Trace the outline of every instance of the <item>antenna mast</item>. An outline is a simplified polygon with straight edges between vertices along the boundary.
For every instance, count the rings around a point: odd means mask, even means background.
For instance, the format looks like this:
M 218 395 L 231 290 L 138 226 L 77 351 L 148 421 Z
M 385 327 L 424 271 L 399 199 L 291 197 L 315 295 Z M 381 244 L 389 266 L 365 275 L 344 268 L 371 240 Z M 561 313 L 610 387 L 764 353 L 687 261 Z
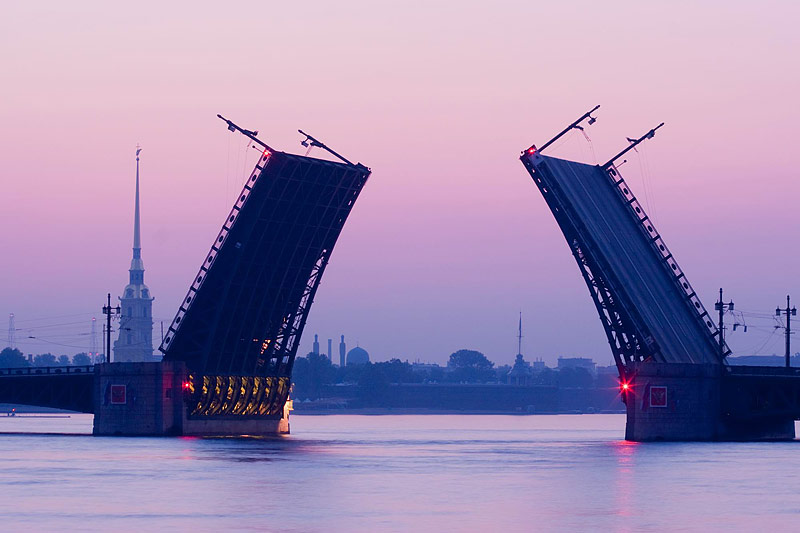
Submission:
M 96 318 L 92 316 L 91 323 L 91 334 L 90 351 L 91 365 L 97 362 L 98 351 L 96 329 Z
M 519 316 L 519 320 L 518 339 L 518 354 L 522 355 L 521 354 L 521 344 L 523 336 L 522 333 L 522 313 L 520 310 Z
M 14 313 L 10 313 L 9 317 L 8 336 L 8 345 L 11 349 L 15 349 L 15 330 L 16 332 L 15 323 L 15 317 Z

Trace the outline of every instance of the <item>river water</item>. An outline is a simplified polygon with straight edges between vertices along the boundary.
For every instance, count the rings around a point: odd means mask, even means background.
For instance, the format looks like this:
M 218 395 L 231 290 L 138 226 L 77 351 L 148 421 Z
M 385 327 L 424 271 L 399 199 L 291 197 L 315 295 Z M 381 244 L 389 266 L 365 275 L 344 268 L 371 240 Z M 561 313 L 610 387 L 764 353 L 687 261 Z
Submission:
M 484 415 L 292 416 L 292 436 L 266 439 L 134 438 L 85 436 L 91 431 L 91 415 L 74 415 L 69 418 L 0 418 L 0 432 L 51 432 L 77 435 L 0 434 L 0 530 L 6 531 L 525 531 L 800 530 L 800 443 L 668 443 L 636 444 L 623 442 L 624 415 L 504 416 Z

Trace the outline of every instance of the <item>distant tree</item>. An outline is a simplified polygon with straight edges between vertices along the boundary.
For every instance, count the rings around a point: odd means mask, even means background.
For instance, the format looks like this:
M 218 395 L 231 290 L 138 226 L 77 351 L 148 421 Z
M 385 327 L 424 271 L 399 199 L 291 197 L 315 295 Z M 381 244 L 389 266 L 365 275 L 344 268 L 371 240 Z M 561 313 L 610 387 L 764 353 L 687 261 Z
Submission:
M 29 363 L 20 350 L 8 347 L 0 351 L 0 367 L 6 368 L 23 367 L 29 366 Z
M 363 404 L 370 406 L 379 405 L 385 405 L 385 399 L 389 392 L 390 382 L 389 378 L 386 373 L 386 364 L 378 364 L 368 363 L 363 366 L 362 373 L 358 382 L 358 395 Z
M 441 382 L 445 380 L 445 372 L 444 368 L 438 366 L 430 369 L 428 376 L 428 380 L 432 382 Z
M 300 399 L 305 398 L 316 399 L 320 398 L 323 386 L 334 382 L 336 372 L 332 365 L 331 361 L 323 355 L 310 352 L 304 357 L 296 358 L 292 373 L 293 387 L 293 396 Z
M 448 367 L 452 369 L 451 380 L 459 382 L 485 382 L 494 380 L 495 376 L 493 368 L 494 363 L 488 360 L 485 355 L 478 351 L 462 349 L 451 354 L 448 363 Z
M 564 388 L 590 388 L 594 385 L 594 380 L 590 372 L 586 368 L 578 367 L 572 368 L 563 368 L 558 373 L 558 386 Z
M 500 382 L 505 383 L 508 378 L 508 374 L 511 370 L 512 367 L 509 365 L 503 365 L 495 368 L 495 379 Z
M 57 360 L 57 364 L 61 366 L 69 366 L 71 363 L 71 359 L 66 355 L 60 355 Z
M 550 368 L 546 367 L 540 371 L 534 374 L 533 379 L 533 385 L 552 387 L 557 386 L 557 372 Z
M 87 353 L 81 352 L 82 353 L 75 354 L 72 359 L 72 364 L 77 366 L 92 365 L 91 357 Z
M 382 371 L 389 383 L 418 383 L 422 381 L 422 376 L 414 373 L 411 366 L 408 362 L 404 362 L 394 358 L 387 362 L 374 363 L 374 366 Z
M 34 356 L 33 365 L 39 367 L 56 366 L 57 359 L 54 355 L 49 353 L 45 353 Z

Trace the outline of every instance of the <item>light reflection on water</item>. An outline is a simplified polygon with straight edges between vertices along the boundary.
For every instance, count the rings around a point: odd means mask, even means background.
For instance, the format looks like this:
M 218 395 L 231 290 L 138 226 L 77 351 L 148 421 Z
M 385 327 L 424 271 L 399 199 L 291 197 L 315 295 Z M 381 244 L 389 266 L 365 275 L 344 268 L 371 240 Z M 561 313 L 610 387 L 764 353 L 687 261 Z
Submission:
M 260 439 L 134 438 L 49 435 L 0 435 L 0 523 L 3 530 L 137 530 L 142 529 L 276 531 L 429 530 L 510 531 L 555 530 L 796 529 L 800 524 L 799 443 L 673 443 L 637 444 L 621 441 L 625 415 L 501 416 L 485 415 L 293 416 L 291 437 Z M 0 431 L 91 432 L 91 416 L 76 415 L 68 419 L 0 418 Z

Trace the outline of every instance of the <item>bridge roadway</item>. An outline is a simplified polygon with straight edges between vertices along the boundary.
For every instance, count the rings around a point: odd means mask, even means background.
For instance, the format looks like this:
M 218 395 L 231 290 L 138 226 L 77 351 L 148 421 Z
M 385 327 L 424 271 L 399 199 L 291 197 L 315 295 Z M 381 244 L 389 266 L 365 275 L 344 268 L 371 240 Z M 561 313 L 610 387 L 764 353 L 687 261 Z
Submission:
M 93 414 L 95 409 L 93 397 L 95 374 L 93 365 L 81 366 L 5 368 L 0 370 L 0 403 L 7 403 L 56 408 Z

